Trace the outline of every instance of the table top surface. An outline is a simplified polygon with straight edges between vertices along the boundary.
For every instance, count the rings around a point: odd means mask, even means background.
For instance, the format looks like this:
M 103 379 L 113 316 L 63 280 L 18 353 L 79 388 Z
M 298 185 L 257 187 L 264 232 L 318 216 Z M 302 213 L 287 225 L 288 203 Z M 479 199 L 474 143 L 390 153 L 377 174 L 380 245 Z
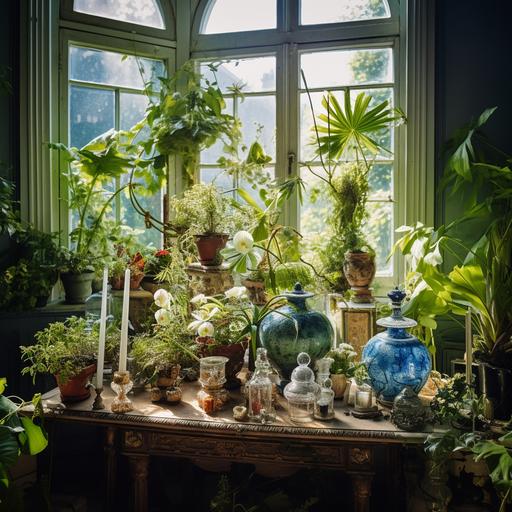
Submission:
M 239 390 L 229 392 L 231 399 L 222 410 L 210 416 L 203 412 L 197 403 L 196 396 L 201 386 L 196 382 L 182 384 L 183 396 L 179 404 L 151 403 L 149 391 L 142 389 L 138 389 L 128 395 L 134 406 L 134 411 L 125 414 L 113 413 L 110 408 L 114 394 L 112 390 L 105 387 L 102 394 L 105 407 L 103 410 L 92 410 L 93 396 L 86 400 L 72 404 L 66 404 L 65 408 L 55 408 L 57 402 L 61 402 L 58 387 L 43 396 L 43 405 L 51 404 L 53 408 L 47 411 L 47 416 L 73 421 L 80 421 L 95 424 L 106 424 L 122 426 L 137 425 L 142 428 L 191 431 L 218 434 L 241 433 L 251 436 L 269 435 L 296 438 L 312 437 L 326 439 L 336 438 L 349 440 L 362 439 L 369 442 L 421 444 L 432 429 L 428 424 L 424 432 L 407 432 L 400 430 L 385 417 L 377 420 L 358 419 L 349 414 L 352 409 L 336 399 L 335 404 L 335 418 L 328 421 L 315 420 L 309 423 L 297 424 L 291 422 L 287 411 L 286 400 L 279 396 L 276 422 L 263 425 L 252 421 L 238 422 L 233 419 L 232 408 L 237 405 L 244 405 L 244 400 Z

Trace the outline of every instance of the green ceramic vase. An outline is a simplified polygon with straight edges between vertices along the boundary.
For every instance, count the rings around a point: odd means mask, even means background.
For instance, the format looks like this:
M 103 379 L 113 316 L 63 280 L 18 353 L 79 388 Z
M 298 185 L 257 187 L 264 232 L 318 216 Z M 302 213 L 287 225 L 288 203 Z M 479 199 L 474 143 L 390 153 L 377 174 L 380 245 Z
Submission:
M 334 334 L 332 326 L 328 318 L 322 313 L 310 310 L 305 301 L 314 295 L 304 290 L 298 282 L 292 292 L 282 294 L 287 299 L 288 304 L 267 315 L 262 321 L 258 329 L 259 342 L 267 351 L 269 357 L 280 372 L 284 379 L 289 380 L 292 370 L 297 366 L 297 355 L 305 351 L 311 357 L 311 367 L 314 368 L 315 361 L 323 357 L 331 348 Z

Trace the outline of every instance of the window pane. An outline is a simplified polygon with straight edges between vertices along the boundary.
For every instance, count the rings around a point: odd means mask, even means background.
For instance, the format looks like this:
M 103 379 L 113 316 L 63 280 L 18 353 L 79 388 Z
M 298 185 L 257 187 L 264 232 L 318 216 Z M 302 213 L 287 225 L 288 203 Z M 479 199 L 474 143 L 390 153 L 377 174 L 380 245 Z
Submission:
M 276 113 L 275 96 L 255 96 L 253 97 L 247 97 L 238 105 L 238 116 L 242 124 L 243 142 L 248 146 L 257 139 L 267 154 L 275 160 L 275 135 Z
M 370 191 L 369 196 L 372 199 L 377 199 L 390 200 L 392 197 L 392 186 L 393 164 L 389 163 L 390 164 L 374 164 L 371 169 L 368 177 Z
M 390 17 L 389 7 L 386 0 L 301 0 L 301 24 L 305 25 L 310 24 L 315 24 L 334 23 L 365 20 Z
M 343 50 L 335 50 L 301 54 L 301 67 L 304 72 L 309 89 L 377 83 L 388 83 L 393 82 L 392 51 L 389 47 L 385 49 Z
M 201 64 L 201 73 L 209 80 L 213 82 L 217 81 L 220 89 L 224 92 L 229 92 L 228 88 L 234 85 L 243 85 L 242 92 L 267 91 L 272 91 L 276 89 L 276 79 L 275 75 L 276 61 L 274 56 L 245 59 L 232 60 L 221 64 L 215 74 L 210 69 L 207 64 Z
M 158 77 L 165 75 L 164 63 L 160 60 L 123 55 L 122 53 L 112 52 L 84 47 L 70 46 L 70 79 L 107 85 L 133 88 L 142 90 L 145 83 L 151 81 L 158 85 Z
M 200 172 L 200 178 L 201 182 L 206 183 L 213 183 L 219 188 L 224 191 L 231 190 L 235 187 L 233 177 L 232 177 L 225 173 L 219 168 L 202 168 Z
M 201 163 L 211 164 L 215 164 L 220 156 L 223 154 L 224 141 L 221 139 L 214 144 L 208 148 L 202 151 L 200 157 Z M 233 115 L 233 100 L 230 98 L 225 98 L 226 105 L 225 112 Z
M 97 16 L 162 29 L 166 27 L 157 1 L 153 0 L 74 0 L 74 11 Z
M 376 259 L 377 275 L 386 276 L 392 275 L 392 258 L 388 263 L 387 258 L 390 253 L 393 241 L 393 203 L 387 202 L 373 202 L 369 201 L 367 208 L 369 215 L 368 223 L 367 221 L 362 229 L 367 236 L 370 244 L 376 251 Z
M 128 130 L 145 117 L 145 111 L 148 105 L 148 98 L 144 94 L 130 93 L 120 93 L 120 130 Z
M 260 0 L 256 1 L 238 0 L 211 0 L 209 8 L 206 12 L 207 19 L 203 22 L 201 33 L 206 34 L 222 33 L 271 29 L 276 28 L 276 15 L 277 13 L 276 0 Z
M 115 126 L 114 92 L 112 91 L 91 88 L 78 86 L 71 86 L 69 97 L 69 142 L 71 146 L 81 148 L 94 138 L 109 130 Z

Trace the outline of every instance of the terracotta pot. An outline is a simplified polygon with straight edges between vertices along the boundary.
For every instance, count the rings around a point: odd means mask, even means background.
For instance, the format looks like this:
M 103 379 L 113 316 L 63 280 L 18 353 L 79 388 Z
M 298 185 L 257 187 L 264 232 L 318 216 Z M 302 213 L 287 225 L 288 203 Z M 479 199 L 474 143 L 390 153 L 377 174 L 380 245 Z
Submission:
M 343 399 L 347 385 L 347 379 L 346 375 L 342 374 L 330 374 L 330 378 L 332 382 L 332 390 L 334 391 L 336 399 Z
M 138 290 L 144 277 L 144 274 L 139 274 L 135 276 L 131 276 L 130 281 L 130 289 L 133 290 Z
M 248 341 L 243 341 L 243 342 L 230 345 L 214 345 L 214 339 L 206 337 L 197 337 L 196 340 L 200 347 L 199 352 L 201 357 L 212 356 L 223 356 L 228 358 L 228 362 L 226 364 L 226 377 L 227 381 L 225 385 L 226 389 L 233 389 L 240 386 L 241 382 L 236 376 L 243 367 L 245 351 L 246 351 L 248 345 Z
M 221 264 L 222 258 L 219 251 L 225 247 L 228 239 L 228 234 L 212 234 L 208 235 L 204 235 L 197 235 L 195 240 L 199 255 L 199 260 L 202 265 L 207 266 L 217 266 Z
M 124 275 L 122 276 L 113 276 L 110 280 L 111 285 L 113 290 L 124 290 Z M 130 278 L 130 290 L 139 290 L 141 283 L 144 278 L 144 274 L 140 274 Z
M 375 276 L 376 268 L 374 255 L 366 252 L 354 252 L 348 251 L 345 255 L 345 260 L 343 266 L 344 274 L 354 293 L 353 302 L 362 303 L 366 303 L 373 302 L 373 297 L 370 288 L 370 286 Z
M 265 283 L 262 281 L 255 281 L 247 279 L 242 281 L 242 283 L 246 288 L 248 292 L 248 296 L 250 300 L 253 304 L 260 305 L 264 305 L 267 301 L 267 296 L 265 288 Z
M 90 389 L 86 387 L 91 377 L 96 372 L 96 364 L 92 364 L 85 368 L 77 375 L 69 379 L 64 384 L 60 380 L 59 375 L 56 375 L 56 379 L 60 390 L 61 398 L 62 402 L 76 402 L 84 400 L 90 397 Z

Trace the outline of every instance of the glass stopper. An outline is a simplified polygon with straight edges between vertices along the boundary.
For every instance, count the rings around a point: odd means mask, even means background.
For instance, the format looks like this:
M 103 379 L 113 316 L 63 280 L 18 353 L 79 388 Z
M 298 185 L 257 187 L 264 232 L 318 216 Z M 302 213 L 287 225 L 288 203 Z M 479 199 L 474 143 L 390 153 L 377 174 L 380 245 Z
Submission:
M 326 378 L 323 382 L 323 387 L 329 389 L 331 389 L 332 385 L 332 380 L 330 378 Z
M 297 358 L 297 363 L 301 366 L 307 366 L 310 364 L 311 360 L 310 356 L 306 353 L 304 352 L 300 352 Z

